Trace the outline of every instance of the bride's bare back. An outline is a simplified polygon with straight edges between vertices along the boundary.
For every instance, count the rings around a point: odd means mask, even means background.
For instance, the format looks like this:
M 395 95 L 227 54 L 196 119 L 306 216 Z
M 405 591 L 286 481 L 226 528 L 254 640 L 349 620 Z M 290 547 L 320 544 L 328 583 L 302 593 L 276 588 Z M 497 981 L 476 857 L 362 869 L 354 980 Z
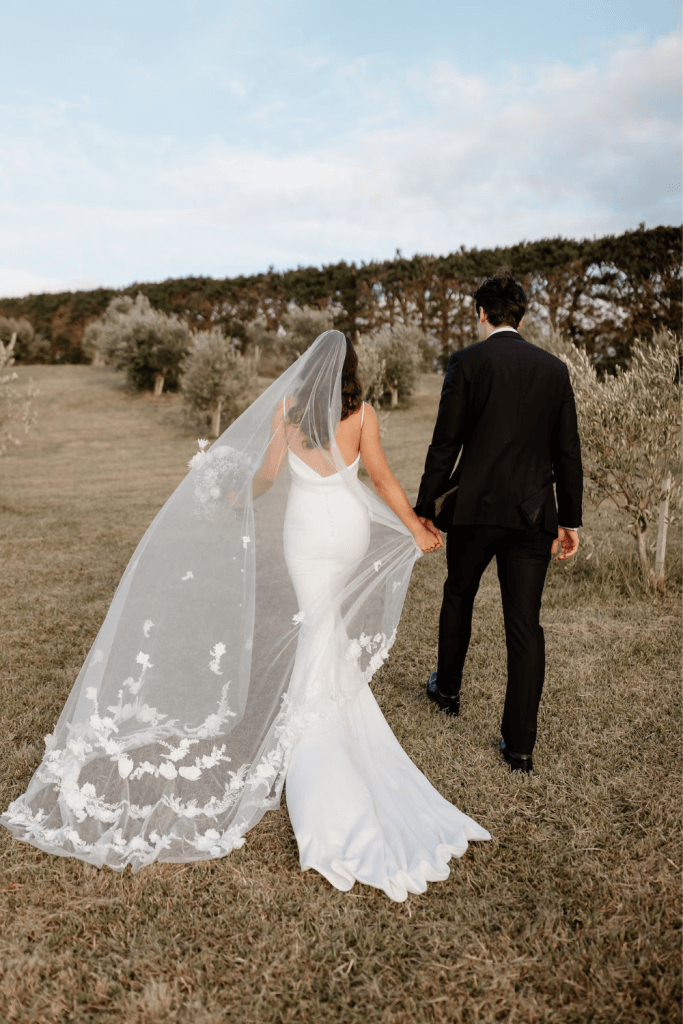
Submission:
M 335 439 L 339 451 L 347 466 L 351 466 L 360 455 L 377 493 L 409 529 L 423 552 L 432 552 L 443 546 L 440 532 L 427 529 L 414 512 L 401 486 L 391 471 L 381 445 L 378 420 L 374 410 L 369 404 L 363 402 L 360 408 L 340 422 Z M 297 426 L 288 421 L 289 399 L 276 410 L 273 419 L 271 442 L 259 474 L 262 479 L 271 483 L 279 474 L 288 449 L 323 477 L 337 472 L 332 457 L 326 458 L 320 447 L 309 447 L 305 436 Z

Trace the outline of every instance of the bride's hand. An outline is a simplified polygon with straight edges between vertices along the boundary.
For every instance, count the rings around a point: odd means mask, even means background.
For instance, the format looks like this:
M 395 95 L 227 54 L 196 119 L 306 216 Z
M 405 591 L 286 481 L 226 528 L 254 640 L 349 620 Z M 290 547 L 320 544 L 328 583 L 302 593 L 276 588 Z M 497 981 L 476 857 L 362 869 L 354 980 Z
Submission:
M 435 551 L 444 546 L 440 533 L 438 535 L 426 528 L 424 525 L 421 524 L 415 531 L 413 535 L 417 544 L 424 553 L 430 553 Z

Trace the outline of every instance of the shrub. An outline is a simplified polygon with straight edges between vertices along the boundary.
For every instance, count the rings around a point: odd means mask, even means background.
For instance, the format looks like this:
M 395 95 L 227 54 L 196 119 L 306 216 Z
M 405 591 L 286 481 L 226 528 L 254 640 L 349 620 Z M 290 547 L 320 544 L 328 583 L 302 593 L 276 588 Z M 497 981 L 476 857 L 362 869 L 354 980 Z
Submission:
M 639 562 L 645 581 L 663 586 L 667 528 L 681 505 L 681 487 L 677 479 L 681 458 L 681 341 L 671 330 L 665 330 L 653 335 L 652 344 L 634 343 L 631 352 L 631 367 L 626 370 L 617 365 L 615 375 L 599 380 L 593 363 L 584 350 L 576 348 L 562 356 L 569 369 L 576 397 L 579 430 L 582 441 L 586 497 L 596 507 L 607 498 L 628 517 L 629 526 L 636 539 Z M 651 567 L 648 551 L 648 530 L 657 512 L 659 521 L 654 572 Z
M 236 351 L 231 341 L 224 336 L 219 328 L 196 333 L 192 349 L 182 362 L 180 387 L 185 401 L 193 409 L 205 415 L 214 437 L 218 437 L 221 431 L 221 419 L 226 418 L 230 423 L 248 404 L 250 391 L 256 385 L 256 375 L 251 362 Z
M 190 350 L 190 330 L 187 323 L 174 314 L 166 314 L 152 307 L 147 297 L 139 292 L 134 300 L 128 295 L 117 296 L 111 300 L 102 319 L 89 325 L 88 344 L 119 369 L 124 369 L 131 384 L 140 390 L 153 388 L 155 395 L 160 395 L 166 386 L 170 391 L 178 387 L 180 363 Z

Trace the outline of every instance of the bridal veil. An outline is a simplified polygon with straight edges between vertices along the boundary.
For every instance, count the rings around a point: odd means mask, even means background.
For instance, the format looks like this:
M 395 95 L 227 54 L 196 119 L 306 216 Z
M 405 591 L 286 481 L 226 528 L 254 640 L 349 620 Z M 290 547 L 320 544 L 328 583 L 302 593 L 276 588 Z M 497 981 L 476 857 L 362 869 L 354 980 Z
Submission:
M 131 558 L 102 625 L 52 734 L 46 737 L 46 752 L 28 787 L 0 818 L 16 837 L 47 851 L 122 870 L 130 863 L 133 871 L 156 860 L 180 862 L 220 857 L 244 843 L 244 835 L 268 810 L 278 806 L 291 752 L 307 723 L 290 682 L 306 624 L 284 560 L 283 529 L 292 469 L 283 454 L 283 436 L 300 460 L 321 476 L 335 475 L 367 508 L 370 521 L 370 544 L 333 594 L 326 594 L 331 663 L 337 665 L 333 700 L 346 707 L 384 661 L 393 643 L 417 547 L 408 529 L 348 469 L 334 440 L 341 417 L 341 381 L 347 341 L 342 333 L 328 330 L 209 447 L 193 456 L 188 474 L 156 516 Z

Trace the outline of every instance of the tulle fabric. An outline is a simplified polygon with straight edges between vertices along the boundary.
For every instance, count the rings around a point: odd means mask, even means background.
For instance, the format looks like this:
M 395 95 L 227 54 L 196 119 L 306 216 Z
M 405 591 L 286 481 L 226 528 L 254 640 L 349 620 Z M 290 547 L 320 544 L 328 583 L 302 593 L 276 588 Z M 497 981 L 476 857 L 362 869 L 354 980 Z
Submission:
M 194 455 L 189 473 L 150 525 L 127 567 L 105 619 L 46 746 L 45 754 L 27 789 L 0 818 L 16 837 L 49 852 L 123 870 L 129 864 L 134 871 L 155 861 L 193 861 L 223 856 L 243 843 L 245 835 L 269 808 L 278 807 L 292 752 L 303 735 L 332 724 L 353 707 L 392 647 L 412 567 L 419 552 L 409 531 L 357 478 L 357 464 L 348 468 L 334 440 L 341 417 L 341 372 L 347 345 L 341 332 L 327 331 L 207 450 Z M 324 546 L 333 523 L 356 523 L 341 566 Z M 310 528 L 324 520 L 328 534 Z M 426 873 L 438 871 L 442 853 Z

